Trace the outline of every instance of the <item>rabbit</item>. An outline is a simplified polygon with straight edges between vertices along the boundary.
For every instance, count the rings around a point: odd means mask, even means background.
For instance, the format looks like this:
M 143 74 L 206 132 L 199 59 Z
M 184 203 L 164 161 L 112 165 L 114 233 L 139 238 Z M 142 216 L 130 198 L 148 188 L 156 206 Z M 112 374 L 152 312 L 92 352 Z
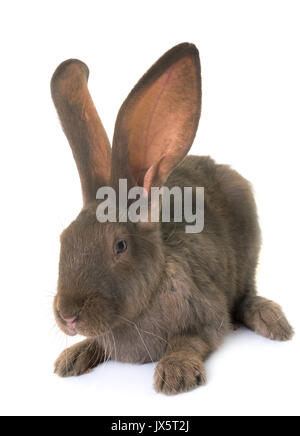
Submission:
M 85 340 L 65 350 L 55 362 L 55 373 L 61 377 L 78 376 L 88 373 L 101 363 L 111 359 L 123 362 L 139 363 L 158 362 L 154 373 L 154 387 L 157 392 L 175 394 L 188 391 L 206 383 L 205 360 L 220 344 L 235 323 L 240 323 L 257 333 L 273 340 L 285 341 L 292 338 L 293 331 L 279 305 L 257 295 L 255 278 L 261 239 L 255 202 L 250 183 L 229 166 L 216 164 L 210 157 L 186 156 L 193 142 L 198 126 L 201 108 L 201 77 L 199 53 L 195 45 L 183 42 L 165 53 L 138 82 L 122 105 L 116 120 L 112 147 L 90 96 L 87 85 L 89 70 L 83 62 L 72 58 L 58 66 L 51 79 L 51 94 L 63 129 L 71 147 L 81 180 L 83 207 L 76 219 L 62 232 L 57 293 L 54 300 L 54 315 L 59 328 L 68 336 L 83 335 Z M 99 187 L 108 186 L 114 188 L 118 195 L 118 181 L 126 178 L 129 187 L 139 186 L 144 188 L 151 204 L 151 187 L 205 187 L 205 222 L 203 232 L 191 234 L 185 232 L 184 222 L 113 222 L 99 223 L 96 212 L 99 201 L 95 196 Z

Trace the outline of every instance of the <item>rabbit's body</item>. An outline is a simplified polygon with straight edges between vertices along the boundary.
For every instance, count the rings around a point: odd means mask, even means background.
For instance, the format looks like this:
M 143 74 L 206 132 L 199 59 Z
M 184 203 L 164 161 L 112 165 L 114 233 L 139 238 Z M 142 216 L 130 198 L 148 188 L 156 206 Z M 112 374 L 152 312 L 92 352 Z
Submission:
M 220 343 L 234 321 L 240 321 L 253 330 L 271 339 L 286 340 L 292 336 L 292 330 L 279 306 L 256 295 L 255 274 L 260 246 L 260 235 L 255 204 L 249 183 L 230 167 L 216 164 L 208 157 L 189 156 L 184 159 L 193 141 L 199 120 L 201 95 L 200 65 L 197 48 L 190 44 L 181 44 L 168 52 L 153 66 L 134 88 L 122 106 L 117 119 L 112 150 L 87 89 L 87 67 L 79 61 L 69 60 L 59 66 L 51 80 L 52 95 L 75 158 L 81 179 L 84 206 L 78 217 L 62 234 L 58 289 L 54 304 L 54 310 L 57 322 L 63 331 L 70 335 L 81 334 L 89 338 L 63 352 L 56 362 L 56 372 L 62 376 L 79 375 L 87 372 L 108 358 L 126 362 L 141 363 L 159 361 L 155 371 L 155 389 L 167 393 L 177 393 L 191 389 L 205 382 L 204 360 Z M 98 222 L 96 213 L 99 202 L 95 200 L 98 186 L 111 186 L 119 199 L 119 179 L 126 179 L 129 187 L 141 186 L 155 209 L 159 206 L 152 197 L 151 187 L 204 187 L 205 203 L 204 228 L 201 233 L 185 233 L 185 222 L 106 222 Z
M 162 235 L 164 246 L 164 259 L 166 263 L 163 267 L 158 287 L 149 307 L 132 321 L 124 319 L 125 324 L 113 329 L 102 338 L 103 346 L 113 359 L 126 362 L 141 363 L 159 360 L 165 352 L 169 340 L 175 335 L 193 331 L 209 342 L 212 351 L 218 346 L 229 329 L 234 316 L 235 308 L 246 295 L 255 295 L 254 270 L 256 266 L 260 240 L 260 234 L 257 222 L 255 205 L 249 183 L 229 167 L 215 164 L 209 157 L 188 156 L 171 174 L 166 183 L 169 188 L 176 186 L 203 186 L 205 190 L 205 208 L 206 224 L 203 232 L 196 234 L 187 234 L 184 230 L 185 223 L 162 223 Z M 240 258 L 242 245 L 244 257 Z
M 194 269 L 201 265 L 201 275 L 193 274 L 196 280 L 206 274 L 207 278 L 212 279 L 214 283 L 226 298 L 226 306 L 230 314 L 241 297 L 255 293 L 255 273 L 260 246 L 260 234 L 255 203 L 249 182 L 228 166 L 216 164 L 210 157 L 188 156 L 170 176 L 167 182 L 168 186 L 203 186 L 205 194 L 205 226 L 201 233 L 193 235 L 182 233 L 181 238 L 187 240 L 187 246 L 191 251 L 190 267 Z M 167 229 L 172 225 L 164 224 Z

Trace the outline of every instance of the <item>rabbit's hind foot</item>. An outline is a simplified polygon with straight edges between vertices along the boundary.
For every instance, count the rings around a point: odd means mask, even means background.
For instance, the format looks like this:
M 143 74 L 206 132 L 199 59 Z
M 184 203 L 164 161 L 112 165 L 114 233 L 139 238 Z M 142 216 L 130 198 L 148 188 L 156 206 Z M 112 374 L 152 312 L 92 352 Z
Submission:
M 283 341 L 287 341 L 291 339 L 294 333 L 281 308 L 277 303 L 258 296 L 247 296 L 240 304 L 237 310 L 236 315 L 237 321 L 241 322 L 256 333 L 272 340 Z

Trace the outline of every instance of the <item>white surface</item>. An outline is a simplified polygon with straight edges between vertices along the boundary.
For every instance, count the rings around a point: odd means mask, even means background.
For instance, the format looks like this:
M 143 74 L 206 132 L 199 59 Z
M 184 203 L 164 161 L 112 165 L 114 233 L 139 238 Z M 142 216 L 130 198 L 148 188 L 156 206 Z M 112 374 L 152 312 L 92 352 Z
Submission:
M 0 11 L 1 60 L 0 103 L 1 120 L 0 137 L 1 150 L 0 169 L 2 206 L 1 211 L 1 293 L 0 316 L 1 348 L 0 371 L 0 414 L 84 414 L 204 415 L 299 414 L 299 338 L 284 344 L 271 342 L 243 329 L 232 334 L 207 363 L 208 386 L 174 398 L 158 395 L 152 390 L 153 365 L 135 366 L 111 362 L 80 378 L 63 380 L 51 374 L 53 362 L 66 345 L 66 340 L 55 326 L 51 311 L 52 297 L 55 293 L 59 247 L 59 233 L 75 217 L 81 206 L 81 193 L 74 161 L 58 122 L 50 96 L 49 83 L 53 71 L 62 60 L 72 57 L 80 58 L 90 66 L 90 89 L 110 138 L 119 106 L 137 80 L 154 61 L 168 49 L 179 42 L 188 41 L 196 43 L 200 50 L 203 78 L 203 111 L 199 130 L 192 152 L 200 154 L 210 154 L 219 162 L 230 164 L 254 183 L 264 240 L 258 279 L 260 293 L 281 303 L 296 331 L 300 332 L 299 311 L 299 148 L 300 144 L 299 121 L 300 82 L 299 41 L 299 2 L 295 1 L 153 1 L 28 1 L 1 2 Z

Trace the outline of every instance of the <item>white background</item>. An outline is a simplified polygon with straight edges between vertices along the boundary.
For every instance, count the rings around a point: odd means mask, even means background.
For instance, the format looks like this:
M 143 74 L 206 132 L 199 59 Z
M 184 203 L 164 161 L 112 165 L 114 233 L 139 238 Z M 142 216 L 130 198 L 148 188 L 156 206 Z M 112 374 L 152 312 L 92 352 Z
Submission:
M 280 302 L 298 334 L 300 330 L 299 313 L 299 177 L 300 119 L 299 2 L 287 0 L 215 1 L 172 0 L 108 1 L 26 1 L 0 2 L 1 67 L 0 71 L 1 217 L 0 333 L 1 337 L 0 376 L 0 414 L 42 414 L 153 415 L 157 414 L 206 415 L 299 414 L 299 363 L 299 336 L 289 343 L 274 343 L 243 329 L 231 334 L 220 349 L 207 361 L 208 385 L 189 393 L 170 398 L 156 394 L 152 387 L 154 364 L 139 366 L 111 362 L 95 370 L 92 374 L 75 379 L 60 379 L 52 374 L 54 361 L 65 346 L 72 344 L 55 326 L 51 306 L 56 287 L 60 232 L 79 212 L 81 205 L 80 185 L 72 155 L 61 129 L 50 97 L 49 82 L 55 67 L 66 58 L 75 57 L 85 61 L 90 69 L 90 90 L 110 138 L 118 108 L 136 81 L 156 59 L 175 44 L 185 41 L 194 42 L 200 50 L 203 79 L 203 110 L 199 130 L 192 153 L 209 154 L 221 163 L 229 163 L 254 183 L 264 241 L 258 276 L 259 293 Z

